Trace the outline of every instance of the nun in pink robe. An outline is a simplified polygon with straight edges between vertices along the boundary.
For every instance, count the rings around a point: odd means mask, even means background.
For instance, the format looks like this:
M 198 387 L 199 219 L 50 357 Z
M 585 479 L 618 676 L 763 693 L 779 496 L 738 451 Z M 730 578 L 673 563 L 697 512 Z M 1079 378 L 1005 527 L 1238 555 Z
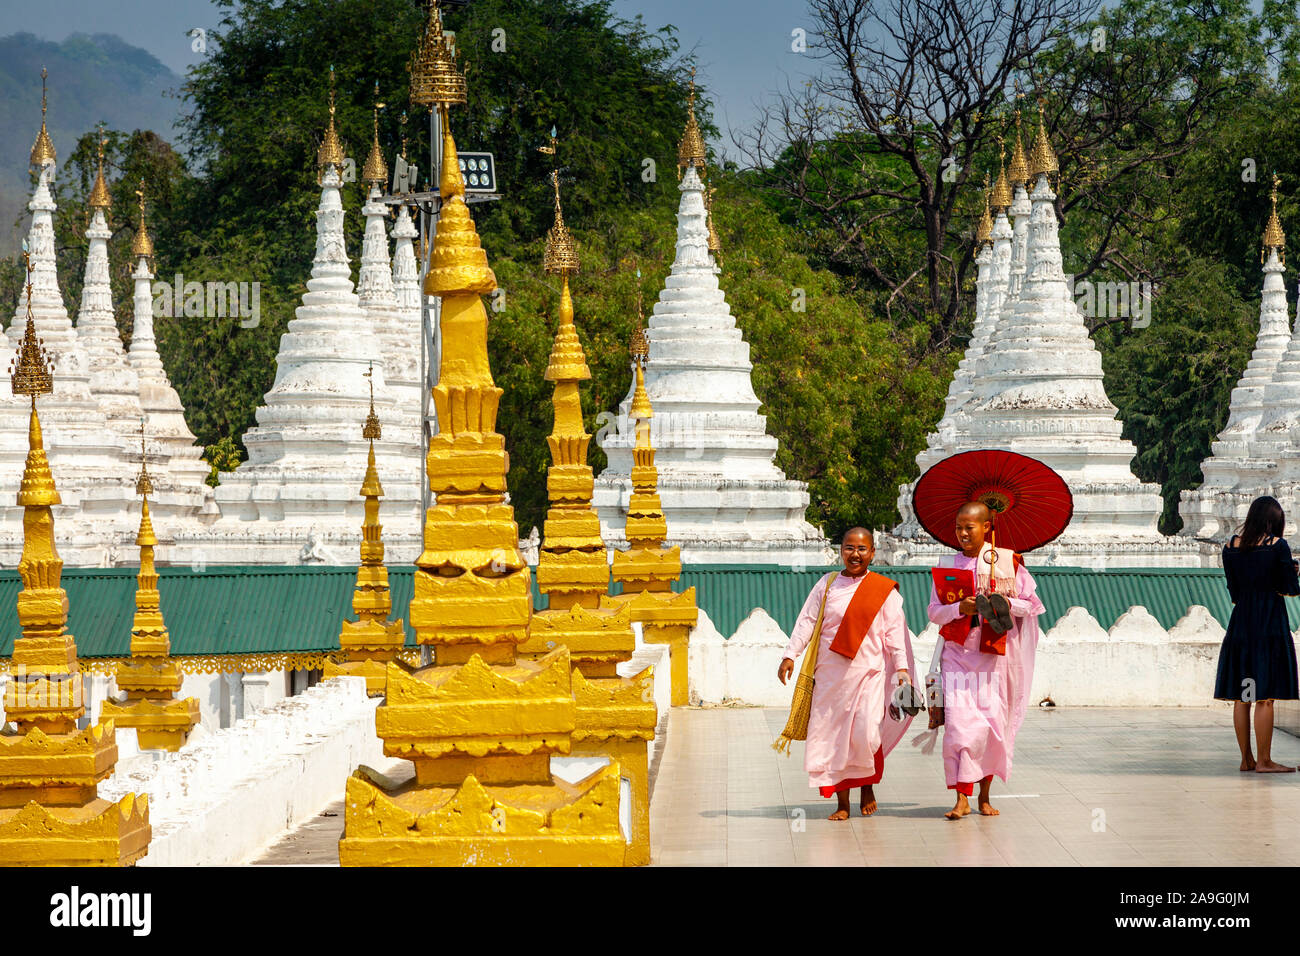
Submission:
M 855 577 L 839 572 L 829 583 L 814 674 L 815 684 L 805 749 L 805 765 L 810 784 L 828 798 L 837 791 L 873 784 L 881 779 L 884 758 L 902 738 L 913 718 L 900 714 L 903 720 L 893 720 L 887 712 L 893 687 L 898 683 L 897 673 L 904 668 L 914 674 L 912 650 L 901 597 L 896 588 L 888 595 L 864 636 L 854 659 L 829 650 L 857 588 L 872 572 Z M 795 624 L 783 657 L 794 660 L 808 647 L 828 579 L 823 577 L 810 593 Z
M 1005 656 L 979 650 L 980 626 L 970 628 L 964 641 L 944 640 L 941 659 L 944 717 L 942 750 L 947 786 L 971 797 L 974 785 L 997 776 L 1006 783 L 1012 766 L 1015 736 L 1026 714 L 1039 631 L 1037 617 L 1046 610 L 1037 595 L 1035 581 L 1023 564 L 1006 549 L 999 549 L 1000 569 L 996 589 L 1009 599 L 1013 626 L 1006 635 Z M 986 542 L 978 559 L 959 554 L 944 558 L 939 566 L 961 569 L 983 569 L 979 590 L 988 591 L 988 565 L 983 559 L 990 547 Z M 928 611 L 929 620 L 941 626 L 962 618 L 958 604 L 941 604 L 932 585 Z

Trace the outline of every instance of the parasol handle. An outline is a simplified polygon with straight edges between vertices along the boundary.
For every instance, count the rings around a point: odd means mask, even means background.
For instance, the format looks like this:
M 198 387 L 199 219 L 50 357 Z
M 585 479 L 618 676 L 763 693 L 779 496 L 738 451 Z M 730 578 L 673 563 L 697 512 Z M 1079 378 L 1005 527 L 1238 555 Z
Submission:
M 992 512 L 990 535 L 990 550 L 984 559 L 989 566 L 989 587 L 990 593 L 996 593 L 996 587 L 995 570 L 997 558 L 996 541 L 996 512 Z

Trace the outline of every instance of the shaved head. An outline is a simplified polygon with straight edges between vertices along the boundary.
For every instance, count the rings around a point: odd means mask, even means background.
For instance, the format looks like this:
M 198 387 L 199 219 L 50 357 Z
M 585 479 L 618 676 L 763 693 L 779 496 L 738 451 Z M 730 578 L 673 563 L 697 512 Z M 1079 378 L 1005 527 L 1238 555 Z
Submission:
M 979 501 L 972 501 L 962 506 L 957 515 L 958 519 L 967 516 L 971 517 L 978 521 L 984 522 L 988 522 L 992 520 L 992 514 L 987 505 Z
M 863 536 L 874 545 L 874 536 L 871 530 L 860 526 L 856 526 L 846 531 L 843 537 L 846 541 L 851 536 L 857 534 Z

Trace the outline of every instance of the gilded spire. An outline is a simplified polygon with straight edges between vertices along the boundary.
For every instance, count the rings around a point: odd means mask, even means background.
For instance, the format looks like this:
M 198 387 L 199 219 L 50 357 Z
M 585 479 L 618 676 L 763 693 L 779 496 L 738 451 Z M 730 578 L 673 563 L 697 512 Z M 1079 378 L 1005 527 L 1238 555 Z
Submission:
M 337 171 L 341 171 L 344 161 L 344 151 L 335 129 L 335 73 L 331 64 L 329 75 L 329 122 L 322 143 L 318 150 L 318 183 L 322 181 L 327 167 L 332 165 Z
M 991 195 L 991 206 L 994 212 L 1005 212 L 1013 202 L 1013 194 L 1007 176 L 1005 161 L 1006 155 L 1004 141 L 1000 145 L 1000 170 Z
M 1027 184 L 1029 177 L 1029 168 L 1024 149 L 1021 128 L 1021 115 L 1018 108 L 1015 112 L 1015 130 L 1011 162 L 1007 170 L 1008 179 L 1011 187 Z
M 140 186 L 136 191 L 139 208 L 139 223 L 136 235 L 132 245 L 132 255 L 137 259 L 144 257 L 152 260 L 154 253 L 154 246 L 147 229 L 145 218 L 145 205 L 144 182 L 143 177 L 140 181 Z
M 1043 107 L 1041 102 L 1038 109 L 1039 126 L 1029 159 L 1029 174 L 1035 178 L 1042 175 L 1053 177 L 1059 170 L 1057 158 L 1050 144 L 1046 130 L 1043 115 Z
M 558 179 L 558 171 L 552 171 L 551 178 L 553 183 L 555 198 L 555 215 L 553 227 L 548 231 L 543 260 L 544 273 L 562 275 L 566 276 L 576 274 L 579 270 L 579 262 L 576 249 L 576 244 L 563 220 Z
M 984 180 L 984 193 L 985 203 L 983 211 L 977 226 L 976 235 L 977 250 L 982 246 L 992 244 L 992 234 L 993 222 L 991 214 L 989 180 L 986 172 Z
M 111 197 L 104 176 L 104 147 L 106 143 L 106 139 L 103 134 L 102 124 L 100 124 L 97 154 L 97 174 L 90 193 L 88 201 L 91 208 L 103 209 L 107 212 L 111 206 Z
M 41 126 L 30 154 L 30 165 L 39 169 L 47 164 L 52 165 L 56 163 L 56 153 L 51 139 L 48 133 L 46 125 L 47 98 L 46 83 L 48 71 L 43 67 L 41 73 L 42 83 Z
M 694 166 L 704 171 L 706 162 L 706 153 L 704 141 L 700 132 L 694 110 L 695 92 L 695 71 L 692 67 L 688 103 L 688 117 L 684 132 L 678 147 L 678 180 L 686 168 Z
M 36 335 L 33 312 L 31 307 L 32 289 L 29 253 L 25 241 L 23 254 L 26 270 L 26 325 L 17 356 L 12 360 L 10 370 L 13 395 L 31 395 L 34 409 L 35 396 L 53 391 L 52 360 Z
M 1274 172 L 1271 196 L 1271 211 L 1265 227 L 1263 238 L 1263 248 L 1261 254 L 1261 262 L 1267 262 L 1268 252 L 1273 249 L 1277 250 L 1280 263 L 1285 264 L 1284 252 L 1285 248 L 1285 236 L 1277 214 L 1277 200 L 1280 178 Z
M 379 85 L 376 79 L 375 86 L 375 96 L 376 100 L 373 110 L 373 137 L 371 149 L 363 168 L 362 178 L 364 182 L 382 189 L 387 181 L 388 171 L 380 146 L 378 132 L 378 114 L 385 104 L 378 101 Z
M 410 75 L 410 103 L 432 108 L 436 106 L 461 105 L 467 103 L 467 84 L 464 74 L 457 68 L 450 40 L 444 36 L 439 3 L 435 0 L 431 6 L 424 33 L 408 67 Z
M 423 290 L 426 295 L 446 296 L 455 293 L 490 294 L 496 287 L 496 281 L 464 199 L 465 190 L 446 105 L 440 103 L 438 107 L 442 116 L 443 152 L 439 189 L 443 202 L 433 247 L 429 256 L 430 265 Z
M 644 367 L 649 351 L 644 329 L 638 327 L 633 333 L 630 350 L 634 365 L 635 385 L 633 399 L 629 413 L 631 417 L 637 421 L 637 448 L 643 447 L 643 438 L 647 448 L 649 441 L 648 419 L 653 417 L 652 407 L 645 388 Z M 642 435 L 641 422 L 647 423 L 644 435 Z
M 141 468 L 136 481 L 136 493 L 144 498 L 153 493 L 152 479 L 147 470 L 147 463 L 145 445 L 145 419 L 142 417 L 140 425 L 141 451 Z

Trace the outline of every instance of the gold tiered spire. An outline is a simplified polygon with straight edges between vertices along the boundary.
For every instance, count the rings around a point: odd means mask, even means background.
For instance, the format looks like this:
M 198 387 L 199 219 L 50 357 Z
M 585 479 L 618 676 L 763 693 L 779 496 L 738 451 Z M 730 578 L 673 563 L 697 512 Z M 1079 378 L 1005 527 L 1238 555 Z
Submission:
M 1036 178 L 1045 174 L 1050 178 L 1055 176 L 1059 170 L 1057 157 L 1050 144 L 1045 126 L 1043 105 L 1040 103 L 1038 110 L 1039 125 L 1029 160 L 1029 172 L 1031 177 Z
M 378 101 L 379 91 L 379 85 L 376 79 L 375 86 L 375 104 L 373 108 L 373 139 L 371 149 L 363 168 L 362 178 L 364 183 L 383 189 L 387 181 L 388 175 L 388 170 L 380 147 L 378 129 L 378 120 L 379 110 L 386 105 Z
M 343 621 L 339 645 L 346 659 L 342 663 L 326 662 L 323 676 L 364 676 L 368 695 L 373 697 L 382 696 L 385 691 L 387 663 L 396 659 L 405 642 L 405 633 L 402 620 L 390 621 L 392 603 L 388 574 L 384 561 L 385 550 L 379 518 L 379 500 L 384 493 L 376 468 L 374 442 L 382 437 L 382 428 L 373 402 L 373 362 L 366 375 L 370 386 L 370 409 L 362 429 L 362 436 L 369 441 L 368 462 L 360 493 L 365 499 L 360 558 L 352 606 L 358 621 Z
M 976 242 L 977 250 L 986 245 L 992 245 L 992 233 L 993 223 L 990 205 L 990 190 L 987 172 L 984 179 L 984 196 L 985 202 L 983 211 L 977 226 L 976 235 Z
M 1274 172 L 1271 195 L 1271 211 L 1264 230 L 1261 261 L 1266 263 L 1269 251 L 1275 249 L 1278 253 L 1280 263 L 1285 264 L 1285 236 L 1277 214 L 1277 201 L 1280 177 Z
M 683 135 L 678 146 L 678 160 L 677 167 L 679 181 L 684 170 L 693 166 L 703 171 L 706 167 L 707 153 L 694 111 L 695 93 L 695 70 L 692 66 L 691 72 L 690 89 L 688 95 L 688 116 Z
M 410 103 L 426 106 L 431 110 L 436 106 L 442 111 L 445 126 L 447 106 L 467 103 L 467 85 L 465 77 L 456 64 L 450 41 L 444 34 L 439 3 L 434 0 L 426 25 L 426 29 L 409 65 L 410 81 Z
M 104 148 L 106 143 L 101 124 L 99 134 L 97 147 L 97 174 L 88 198 L 88 203 L 91 208 L 103 209 L 107 213 L 111 206 L 111 198 L 104 175 Z
M 68 598 L 61 586 L 62 562 L 57 551 L 51 505 L 61 503 L 43 446 L 36 397 L 52 392 L 53 378 L 49 360 L 36 336 L 31 301 L 30 261 L 25 251 L 27 309 L 25 335 L 10 374 L 14 394 L 31 396 L 29 448 L 17 498 L 24 511 L 24 543 L 18 569 L 23 585 L 16 602 L 22 635 L 14 643 L 9 681 L 4 698 L 6 720 L 15 724 L 16 732 L 0 734 L 0 865 L 128 865 L 145 854 L 151 834 L 146 797 L 130 794 L 115 804 L 97 796 L 97 784 L 111 774 L 118 756 L 112 720 L 77 730 L 77 720 L 84 714 L 82 677 L 74 638 L 67 632 Z
M 145 202 L 144 181 L 142 177 L 139 188 L 135 191 L 138 198 L 139 216 L 138 228 L 132 246 L 132 256 L 137 260 L 142 257 L 149 259 L 151 264 L 154 253 L 154 246 L 146 225 L 145 214 Z
M 548 439 L 552 462 L 547 473 L 548 503 L 537 570 L 539 589 L 548 596 L 549 608 L 534 614 L 529 640 L 518 648 L 521 656 L 540 658 L 557 645 L 566 647 L 574 665 L 573 687 L 577 708 L 572 754 L 609 757 L 631 782 L 632 836 L 624 862 L 635 865 L 649 863 L 649 801 L 647 743 L 653 736 L 657 715 L 652 695 L 653 675 L 648 668 L 630 680 L 618 677 L 616 665 L 631 659 L 636 644 L 627 607 L 602 608 L 601 601 L 609 596 L 610 572 L 598 516 L 592 506 L 594 477 L 588 458 L 591 435 L 585 431 L 579 383 L 592 378 L 575 325 L 569 278 L 579 270 L 576 247 L 562 217 L 557 174 L 553 172 L 555 223 L 549 233 L 543 260 L 544 272 L 562 277 L 559 318 L 545 379 L 553 383 L 553 429 Z
M 1025 153 L 1021 128 L 1021 114 L 1019 108 L 1015 112 L 1015 129 L 1011 162 L 1007 170 L 1008 179 L 1011 187 L 1028 184 L 1030 174 L 1028 162 Z
M 318 184 L 323 183 L 327 168 L 333 167 L 336 172 L 341 172 L 345 159 L 344 150 L 335 129 L 335 74 L 332 64 L 329 71 L 329 119 L 327 128 L 317 154 L 318 176 Z
M 33 145 L 30 155 L 30 165 L 39 169 L 46 165 L 54 165 L 57 161 L 54 147 L 46 127 L 47 95 L 46 87 L 47 71 L 43 66 L 41 73 L 42 83 L 41 126 Z
M 1005 163 L 1005 142 L 1000 142 L 1000 163 L 999 174 L 994 185 L 990 200 L 991 207 L 994 213 L 1005 213 L 1012 204 L 1014 199 L 1011 187 L 1008 181 Z
M 577 714 L 568 651 L 560 646 L 539 661 L 519 660 L 516 648 L 528 639 L 532 614 L 530 572 L 521 554 L 513 508 L 505 502 L 508 459 L 496 422 L 502 390 L 493 383 L 487 347 L 487 314 L 481 297 L 496 285 L 467 207 L 450 124 L 444 123 L 440 185 L 443 204 L 423 292 L 441 297 L 442 357 L 440 379 L 432 391 L 440 431 L 429 439 L 426 469 L 435 504 L 425 512 L 424 550 L 417 559 L 409 617 L 418 643 L 434 647 L 434 664 L 414 671 L 396 662 L 388 663 L 385 701 L 376 712 L 376 729 L 387 755 L 407 758 L 415 764 L 415 781 L 398 786 L 363 766 L 349 779 L 340 860 L 343 865 L 621 865 L 625 848 L 618 821 L 620 768 L 612 763 L 573 786 L 559 786 L 550 775 L 550 757 L 570 753 Z M 421 49 L 421 62 L 441 32 L 440 23 L 431 22 Z
M 634 420 L 636 441 L 631 472 L 632 491 L 629 502 L 625 534 L 630 546 L 627 550 L 613 552 L 612 577 L 622 584 L 622 594 L 605 599 L 606 606 L 627 605 L 634 621 L 642 623 L 644 641 L 670 645 L 671 702 L 674 707 L 689 703 L 688 668 L 688 636 L 698 617 L 694 586 L 676 594 L 670 588 L 681 576 L 680 547 L 666 547 L 667 525 L 657 487 L 658 476 L 651 436 L 652 405 L 644 382 L 649 350 L 641 307 L 638 271 L 638 327 L 633 333 L 630 347 L 635 385 L 628 417 Z
M 145 422 L 142 418 L 140 427 L 141 467 L 136 480 L 136 492 L 142 499 L 141 520 L 136 540 L 140 550 L 140 568 L 137 579 L 136 608 L 131 635 L 129 659 L 119 664 L 116 674 L 117 687 L 126 693 L 126 701 L 105 701 L 102 716 L 113 719 L 118 726 L 135 728 L 141 748 L 177 751 L 184 745 L 200 718 L 198 698 L 175 699 L 184 678 L 170 656 L 170 640 L 162 612 L 155 559 L 157 541 L 151 520 L 148 497 L 154 491 L 152 479 L 148 472 L 145 439 Z

